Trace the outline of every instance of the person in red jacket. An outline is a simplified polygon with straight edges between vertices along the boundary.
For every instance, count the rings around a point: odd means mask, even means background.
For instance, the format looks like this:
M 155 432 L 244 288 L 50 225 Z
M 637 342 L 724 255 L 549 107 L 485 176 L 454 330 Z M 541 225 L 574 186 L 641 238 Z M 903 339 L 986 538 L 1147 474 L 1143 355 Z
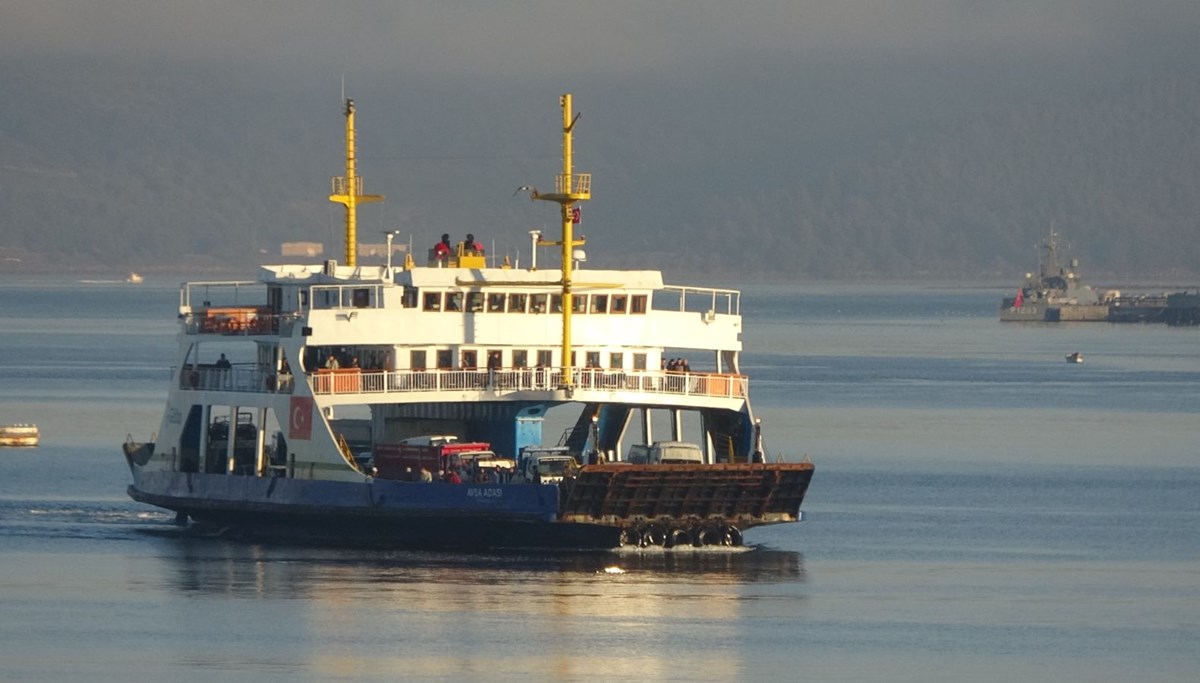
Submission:
M 444 233 L 441 237 L 441 241 L 435 245 L 434 250 L 435 259 L 440 262 L 444 262 L 447 261 L 453 252 L 452 246 L 449 240 L 449 235 Z

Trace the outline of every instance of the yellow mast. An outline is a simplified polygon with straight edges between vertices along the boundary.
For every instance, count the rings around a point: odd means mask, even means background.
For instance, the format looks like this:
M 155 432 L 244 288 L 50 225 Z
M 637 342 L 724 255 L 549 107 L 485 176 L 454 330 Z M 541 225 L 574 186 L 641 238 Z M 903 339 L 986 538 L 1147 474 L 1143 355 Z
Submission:
M 561 363 L 563 388 L 570 392 L 573 386 L 571 353 L 572 275 L 572 249 L 585 243 L 585 239 L 573 240 L 573 204 L 578 201 L 586 201 L 590 199 L 591 174 L 572 174 L 572 132 L 579 115 L 572 116 L 572 95 L 568 93 L 560 97 L 563 116 L 563 171 L 556 179 L 556 191 L 552 194 L 533 193 L 532 198 L 560 203 L 562 228 L 560 241 L 538 241 L 541 246 L 561 246 L 562 336 Z
M 384 195 L 362 195 L 362 178 L 356 175 L 355 138 L 355 106 L 353 100 L 348 98 L 345 102 L 346 131 L 345 136 L 346 171 L 344 176 L 332 177 L 332 194 L 328 197 L 331 202 L 339 203 L 345 205 L 345 263 L 351 267 L 356 267 L 356 238 L 357 204 L 383 201 Z

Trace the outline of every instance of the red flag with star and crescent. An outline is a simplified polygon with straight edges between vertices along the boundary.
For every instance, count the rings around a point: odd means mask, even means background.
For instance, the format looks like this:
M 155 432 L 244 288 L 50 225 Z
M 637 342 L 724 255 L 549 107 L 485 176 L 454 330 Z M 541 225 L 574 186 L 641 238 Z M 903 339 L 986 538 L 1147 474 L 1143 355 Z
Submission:
M 311 397 L 303 396 L 292 396 L 290 404 L 288 437 L 292 439 L 307 440 L 311 439 L 313 401 Z

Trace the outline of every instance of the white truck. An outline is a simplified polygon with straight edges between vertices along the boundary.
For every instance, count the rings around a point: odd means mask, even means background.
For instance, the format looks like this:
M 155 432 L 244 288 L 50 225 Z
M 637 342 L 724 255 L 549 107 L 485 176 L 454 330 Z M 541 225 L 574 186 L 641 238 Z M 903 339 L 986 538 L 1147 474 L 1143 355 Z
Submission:
M 631 446 L 626 460 L 632 464 L 703 464 L 703 453 L 699 446 L 691 443 L 675 441 L 659 441 L 649 445 L 635 444 Z
M 578 469 L 579 465 L 574 456 L 570 453 L 568 448 L 563 446 L 527 446 L 522 449 L 517 465 L 517 471 L 512 480 L 530 483 L 559 483 L 568 474 Z

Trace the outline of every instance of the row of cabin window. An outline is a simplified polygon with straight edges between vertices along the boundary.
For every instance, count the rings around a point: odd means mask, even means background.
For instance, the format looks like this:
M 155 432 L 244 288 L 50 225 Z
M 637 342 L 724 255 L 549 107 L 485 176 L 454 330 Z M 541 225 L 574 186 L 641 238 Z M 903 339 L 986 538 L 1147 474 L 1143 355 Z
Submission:
M 458 369 L 478 369 L 482 367 L 491 369 L 543 367 L 554 367 L 553 350 L 541 349 L 532 351 L 517 349 L 511 350 L 509 359 L 511 363 L 505 364 L 505 352 L 499 349 L 485 350 L 461 349 L 459 353 Z M 447 370 L 454 369 L 452 349 L 440 349 L 433 352 L 437 369 Z M 426 370 L 429 352 L 425 350 L 411 350 L 410 355 L 410 370 Z M 585 351 L 583 356 L 585 368 L 601 368 L 601 351 Z M 620 370 L 624 369 L 624 352 L 609 352 L 609 369 Z M 646 370 L 647 353 L 632 353 L 633 371 Z M 572 367 L 578 367 L 576 361 L 580 355 L 572 351 Z M 481 357 L 487 362 L 480 364 Z
M 519 313 L 562 313 L 562 294 L 534 293 L 435 292 L 426 290 L 422 297 L 422 307 L 424 311 Z M 573 294 L 572 299 L 572 313 L 583 314 L 646 314 L 648 298 L 646 294 Z

